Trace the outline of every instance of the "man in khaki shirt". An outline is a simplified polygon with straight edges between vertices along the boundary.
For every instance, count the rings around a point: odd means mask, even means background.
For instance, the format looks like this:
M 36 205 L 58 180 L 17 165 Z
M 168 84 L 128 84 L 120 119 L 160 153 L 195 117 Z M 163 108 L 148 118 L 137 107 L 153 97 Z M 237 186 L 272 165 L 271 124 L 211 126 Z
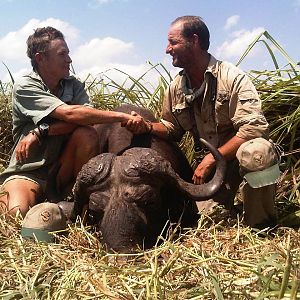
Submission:
M 126 128 L 138 134 L 150 130 L 154 135 L 179 141 L 186 131 L 190 131 L 194 138 L 195 145 L 199 147 L 199 137 L 203 138 L 218 148 L 228 163 L 228 169 L 223 187 L 213 199 L 205 202 L 196 202 L 200 211 L 206 211 L 210 209 L 217 203 L 225 205 L 228 209 L 232 209 L 235 195 L 244 176 L 251 173 L 251 178 L 259 178 L 259 180 L 250 180 L 244 181 L 241 191 L 244 204 L 244 214 L 245 223 L 251 226 L 264 226 L 275 223 L 276 217 L 276 210 L 274 204 L 276 180 L 279 176 L 276 153 L 272 143 L 268 142 L 268 124 L 262 112 L 260 99 L 254 86 L 246 74 L 230 63 L 218 61 L 208 53 L 209 43 L 209 32 L 207 27 L 200 17 L 194 16 L 186 16 L 178 18 L 172 23 L 168 33 L 168 45 L 165 52 L 173 57 L 173 65 L 183 69 L 175 78 L 166 91 L 161 122 L 157 123 L 132 124 L 129 120 Z M 192 179 L 195 184 L 201 184 L 205 182 L 214 170 L 215 161 L 212 155 L 208 152 L 196 168 Z M 251 146 L 244 143 L 251 140 Z M 241 147 L 237 160 L 237 151 Z

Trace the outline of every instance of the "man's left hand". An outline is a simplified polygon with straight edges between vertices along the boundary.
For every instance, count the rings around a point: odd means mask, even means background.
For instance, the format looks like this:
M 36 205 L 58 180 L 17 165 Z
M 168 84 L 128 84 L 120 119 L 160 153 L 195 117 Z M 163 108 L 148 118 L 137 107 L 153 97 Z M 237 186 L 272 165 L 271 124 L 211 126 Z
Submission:
M 204 183 L 206 178 L 209 176 L 213 169 L 215 165 L 215 160 L 212 154 L 207 154 L 201 162 L 197 167 L 194 172 L 192 179 L 195 185 L 196 184 L 202 184 Z

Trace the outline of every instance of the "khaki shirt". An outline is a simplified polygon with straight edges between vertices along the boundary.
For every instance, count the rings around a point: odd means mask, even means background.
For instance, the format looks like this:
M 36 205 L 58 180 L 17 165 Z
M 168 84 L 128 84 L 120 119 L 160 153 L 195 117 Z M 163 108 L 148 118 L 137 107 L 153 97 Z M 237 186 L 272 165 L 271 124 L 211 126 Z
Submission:
M 43 141 L 41 145 L 37 145 L 31 149 L 29 159 L 23 164 L 17 161 L 16 156 L 15 149 L 20 140 L 24 138 L 32 129 L 36 128 L 38 123 L 45 122 L 50 124 L 56 120 L 48 116 L 49 114 L 60 105 L 65 104 L 90 105 L 88 96 L 84 88 L 84 84 L 75 78 L 71 76 L 60 81 L 60 89 L 57 97 L 51 93 L 38 74 L 33 72 L 28 75 L 24 76 L 17 82 L 14 85 L 12 96 L 13 137 L 14 141 L 13 153 L 8 167 L 0 176 L 0 182 L 5 180 L 5 178 L 12 174 L 18 174 L 19 172 L 35 170 L 50 165 L 57 160 L 60 154 L 63 144 L 67 137 L 66 135 L 53 136 L 49 136 Z
M 259 137 L 267 137 L 268 133 L 268 124 L 262 112 L 261 105 L 261 101 L 255 88 L 247 75 L 235 66 L 227 62 L 223 62 L 216 60 L 212 55 L 209 64 L 204 76 L 203 94 L 199 96 L 195 91 L 190 88 L 189 80 L 184 70 L 179 73 L 170 85 L 165 94 L 162 117 L 162 122 L 167 128 L 170 136 L 178 142 L 186 131 L 191 131 L 193 127 L 197 129 L 199 135 L 208 141 L 216 147 L 220 147 L 235 135 L 247 140 Z

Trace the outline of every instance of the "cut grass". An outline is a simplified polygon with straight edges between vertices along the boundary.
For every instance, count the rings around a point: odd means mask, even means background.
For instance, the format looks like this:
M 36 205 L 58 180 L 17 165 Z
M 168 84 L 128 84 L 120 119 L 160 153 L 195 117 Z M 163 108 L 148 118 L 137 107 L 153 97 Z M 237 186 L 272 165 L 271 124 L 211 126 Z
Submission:
M 287 299 L 297 299 L 300 295 L 297 289 L 299 285 L 300 239 L 299 232 L 288 228 L 281 228 L 271 235 L 266 232 L 256 232 L 240 225 L 237 221 L 230 220 L 217 223 L 212 218 L 202 217 L 196 229 L 172 233 L 173 238 L 167 239 L 160 238 L 161 244 L 148 251 L 141 251 L 135 254 L 119 254 L 107 253 L 98 240 L 97 235 L 81 225 L 68 227 L 68 237 L 58 237 L 58 244 L 46 244 L 25 240 L 19 237 L 20 221 L 12 219 L 9 226 L 11 236 L 1 237 L 2 243 L 0 253 L 0 280 L 1 284 L 0 299 L 267 299 L 278 299 L 283 296 Z M 1 231 L 3 227 L 6 222 L 1 220 Z

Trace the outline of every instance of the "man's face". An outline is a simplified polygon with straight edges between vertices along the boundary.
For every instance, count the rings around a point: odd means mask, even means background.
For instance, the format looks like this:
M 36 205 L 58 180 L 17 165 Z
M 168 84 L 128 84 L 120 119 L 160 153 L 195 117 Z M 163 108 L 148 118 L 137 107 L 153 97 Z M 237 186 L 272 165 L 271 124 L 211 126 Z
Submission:
M 60 80 L 69 76 L 69 68 L 72 61 L 69 55 L 69 50 L 67 45 L 65 41 L 61 39 L 55 39 L 50 42 L 48 50 L 44 54 L 40 64 L 39 65 L 40 69 L 48 73 L 52 77 L 58 80 Z
M 194 62 L 193 58 L 192 47 L 192 43 L 184 37 L 182 35 L 182 24 L 180 23 L 176 23 L 170 27 L 168 34 L 168 44 L 166 49 L 166 53 L 171 55 L 173 59 L 173 63 L 172 61 L 173 66 L 182 68 L 186 68 L 187 67 Z

